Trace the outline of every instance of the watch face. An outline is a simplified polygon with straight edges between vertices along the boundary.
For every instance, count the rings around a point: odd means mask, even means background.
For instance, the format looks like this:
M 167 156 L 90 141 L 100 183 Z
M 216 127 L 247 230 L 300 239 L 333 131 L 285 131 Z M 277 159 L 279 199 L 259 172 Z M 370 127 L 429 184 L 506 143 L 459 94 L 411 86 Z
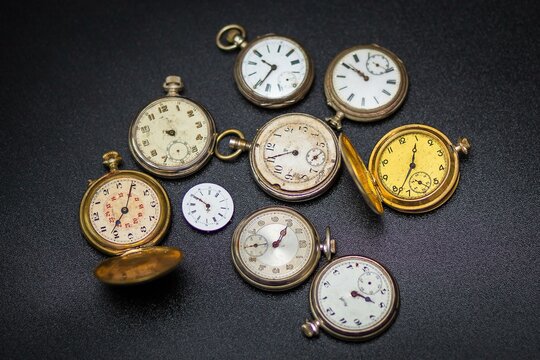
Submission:
M 350 256 L 336 259 L 322 270 L 313 286 L 312 300 L 325 324 L 332 329 L 347 335 L 365 335 L 382 327 L 390 320 L 397 307 L 398 296 L 395 284 L 389 273 L 378 263 L 370 259 L 358 256 Z
M 280 207 L 273 207 L 257 211 L 244 219 L 235 232 L 233 239 L 233 257 L 238 270 L 262 288 L 266 285 L 279 285 L 284 286 L 310 274 L 316 263 L 318 251 L 318 239 L 311 224 L 302 216 L 291 209 Z
M 115 177 L 98 187 L 91 198 L 89 209 L 90 222 L 97 235 L 106 242 L 116 245 L 127 245 L 143 241 L 147 238 L 153 237 L 162 214 L 162 205 L 154 189 L 145 182 L 131 177 Z
M 130 145 L 135 156 L 142 166 L 149 170 L 174 172 L 179 170 L 186 169 L 208 158 L 208 151 L 213 139 L 214 126 L 212 120 L 208 114 L 201 106 L 190 100 L 179 97 L 171 97 L 157 100 L 146 107 L 138 116 L 132 125 L 130 133 Z
M 361 45 L 343 51 L 334 58 L 329 67 L 325 77 L 325 91 L 329 105 L 349 119 L 361 121 L 372 121 L 386 117 L 393 113 L 402 103 L 406 95 L 408 87 L 408 77 L 402 61 L 392 52 L 377 45 Z
M 311 116 L 303 114 L 288 114 L 273 119 L 262 128 L 253 143 L 252 150 L 252 163 L 255 168 L 259 178 L 263 179 L 266 184 L 281 191 L 301 193 L 308 192 L 329 182 L 334 178 L 340 163 L 337 140 L 331 129 L 321 121 Z
M 182 208 L 183 214 L 189 224 L 198 229 L 204 231 L 214 231 L 222 228 L 229 223 L 232 217 L 234 210 L 233 200 L 229 193 L 222 187 L 218 185 L 210 183 L 203 183 L 192 187 L 185 195 L 182 202 Z
M 406 200 L 418 199 L 428 196 L 437 190 L 445 181 L 449 172 L 450 154 L 448 148 L 439 138 L 428 132 L 412 130 L 398 133 L 387 141 L 379 150 L 380 155 L 377 164 L 377 175 L 378 181 L 393 196 Z
M 250 91 L 263 98 L 270 99 L 278 99 L 292 96 L 299 91 L 308 79 L 308 74 L 310 65 L 308 56 L 299 44 L 287 38 L 279 36 L 265 36 L 249 45 L 240 61 L 240 71 L 242 80 Z

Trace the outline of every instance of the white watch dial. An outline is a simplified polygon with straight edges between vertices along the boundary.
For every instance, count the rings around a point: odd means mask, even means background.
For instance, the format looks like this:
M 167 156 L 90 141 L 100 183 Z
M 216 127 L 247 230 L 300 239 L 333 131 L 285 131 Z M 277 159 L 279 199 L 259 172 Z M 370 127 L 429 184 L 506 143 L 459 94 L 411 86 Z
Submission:
M 185 195 L 182 202 L 182 210 L 185 218 L 191 226 L 203 231 L 215 231 L 224 227 L 232 218 L 234 211 L 234 205 L 231 195 L 222 187 L 218 185 L 210 183 L 202 183 L 191 188 Z
M 325 321 L 330 323 L 334 326 L 349 331 L 363 331 L 378 326 L 388 318 L 389 314 L 395 310 L 396 296 L 392 279 L 388 273 L 376 263 L 361 257 L 350 257 L 343 260 L 336 260 L 334 264 L 325 269 L 316 288 L 316 299 L 321 314 Z
M 249 88 L 259 96 L 270 99 L 276 99 L 288 96 L 295 92 L 306 79 L 308 72 L 308 60 L 306 54 L 299 45 L 286 38 L 282 37 L 273 36 L 257 42 L 246 51 L 241 63 L 241 69 L 242 77 Z
M 370 48 L 368 49 L 357 49 L 350 52 L 341 57 L 335 66 L 332 75 L 332 83 L 335 91 L 338 97 L 341 101 L 358 110 L 370 110 L 385 106 L 393 101 L 399 94 L 399 90 L 402 79 L 400 68 L 389 55 L 375 49 Z

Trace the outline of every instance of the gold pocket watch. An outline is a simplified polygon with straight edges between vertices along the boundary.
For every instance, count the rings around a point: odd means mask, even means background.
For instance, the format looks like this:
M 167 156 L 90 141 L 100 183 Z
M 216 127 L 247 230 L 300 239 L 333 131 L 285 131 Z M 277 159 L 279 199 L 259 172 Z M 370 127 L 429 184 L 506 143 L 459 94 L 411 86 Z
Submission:
M 327 119 L 337 130 L 341 129 L 341 122 L 343 118 L 364 122 L 379 120 L 388 116 L 395 112 L 404 101 L 408 87 L 408 77 L 404 64 L 394 53 L 376 44 L 360 45 L 344 50 L 333 59 L 326 72 L 324 84 L 324 88 L 328 105 L 337 111 L 333 117 Z
M 173 270 L 180 262 L 183 256 L 182 252 L 176 248 L 154 246 L 164 237 L 170 225 L 171 209 L 169 199 L 163 187 L 152 177 L 141 172 L 128 170 L 118 170 L 118 166 L 122 160 L 121 156 L 114 150 L 103 155 L 103 164 L 109 168 L 109 172 L 97 180 L 89 181 L 89 187 L 85 193 L 80 204 L 79 217 L 82 233 L 90 244 L 99 251 L 108 255 L 119 255 L 104 261 L 96 268 L 95 275 L 100 281 L 115 285 L 122 285 L 140 283 L 157 278 Z
M 250 214 L 240 222 L 233 235 L 231 248 L 233 263 L 236 269 L 245 281 L 254 286 L 264 290 L 273 291 L 281 291 L 295 287 L 307 279 L 314 271 L 323 252 L 328 261 L 335 252 L 335 240 L 330 239 L 330 229 L 326 228 L 325 241 L 321 243 L 314 227 L 306 218 L 299 213 L 289 208 L 280 206 L 273 206 L 260 209 Z
M 340 147 L 345 164 L 366 201 L 373 211 L 379 214 L 383 213 L 382 202 L 398 211 L 410 213 L 421 213 L 431 211 L 444 204 L 453 194 L 458 184 L 460 175 L 459 168 L 459 153 L 467 154 L 470 148 L 470 144 L 467 138 L 458 138 L 458 144 L 453 145 L 443 133 L 436 129 L 426 125 L 412 124 L 399 127 L 391 131 L 382 137 L 376 145 L 371 154 L 368 171 L 349 139 L 344 134 L 340 134 Z
M 297 42 L 287 37 L 271 34 L 260 36 L 250 43 L 246 42 L 246 31 L 241 25 L 232 24 L 226 26 L 219 31 L 216 37 L 216 45 L 222 50 L 229 51 L 241 49 L 234 66 L 234 77 L 238 88 L 244 97 L 256 105 L 267 108 L 279 108 L 291 105 L 299 101 L 306 95 L 312 84 L 314 76 L 313 64 L 306 50 Z M 227 43 L 221 42 L 224 37 Z
M 251 168 L 257 182 L 265 192 L 274 197 L 286 201 L 304 201 L 317 197 L 329 189 L 335 179 L 341 164 L 341 159 L 337 137 L 327 124 L 311 115 L 299 113 L 289 113 L 273 118 L 258 130 L 251 143 L 246 141 L 243 133 L 235 129 L 229 129 L 219 134 L 216 143 L 215 156 L 222 160 L 231 160 L 239 156 L 242 151 L 249 151 Z M 234 134 L 228 145 L 235 150 L 232 154 L 226 155 L 219 152 L 218 146 L 223 138 Z
M 134 158 L 139 165 L 154 175 L 167 178 L 178 178 L 190 175 L 197 171 L 205 165 L 211 157 L 214 146 L 216 134 L 215 125 L 211 116 L 203 106 L 196 102 L 178 95 L 184 87 L 181 78 L 177 76 L 168 76 L 163 86 L 167 93 L 166 97 L 155 100 L 145 107 L 132 122 L 129 132 L 129 147 Z
M 307 320 L 302 326 L 303 333 L 308 337 L 313 337 L 319 334 L 319 328 L 323 329 L 331 335 L 343 340 L 358 341 L 368 340 L 380 334 L 388 328 L 396 318 L 399 306 L 399 288 L 391 273 L 381 264 L 374 260 L 366 257 L 353 255 L 336 258 L 321 269 L 314 278 L 310 290 L 310 307 L 314 320 Z

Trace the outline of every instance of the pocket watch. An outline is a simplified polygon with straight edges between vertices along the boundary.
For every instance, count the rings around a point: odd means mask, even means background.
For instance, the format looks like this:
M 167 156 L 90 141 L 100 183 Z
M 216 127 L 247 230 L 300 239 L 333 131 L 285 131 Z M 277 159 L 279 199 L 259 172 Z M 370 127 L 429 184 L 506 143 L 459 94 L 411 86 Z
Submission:
M 320 243 L 319 238 L 312 224 L 301 214 L 289 208 L 281 206 L 273 206 L 260 209 L 250 214 L 240 222 L 233 235 L 231 248 L 233 263 L 242 278 L 255 287 L 270 291 L 281 291 L 295 287 L 307 279 L 315 269 L 323 252 L 328 261 L 335 252 L 335 240 L 331 239 L 329 230 L 327 226 L 324 243 Z
M 274 197 L 286 201 L 304 201 L 317 197 L 326 191 L 332 184 L 335 179 L 341 164 L 341 158 L 337 138 L 332 129 L 322 121 L 311 115 L 299 113 L 289 113 L 273 118 L 258 130 L 252 142 L 248 142 L 241 131 L 234 129 L 227 130 L 219 134 L 216 143 L 215 156 L 222 160 L 231 160 L 235 158 L 243 151 L 249 150 L 251 168 L 257 182 L 265 192 Z M 230 141 L 228 145 L 237 151 L 228 155 L 221 154 L 217 147 L 222 139 L 230 135 L 236 135 Z
M 171 212 L 169 199 L 163 187 L 150 176 L 141 172 L 128 170 L 117 170 L 122 158 L 117 152 L 111 151 L 103 155 L 103 164 L 109 168 L 109 172 L 97 180 L 89 180 L 89 186 L 82 199 L 79 211 L 79 217 L 82 233 L 89 243 L 99 251 L 108 255 L 120 255 L 102 262 L 95 270 L 95 275 L 101 281 L 109 284 L 118 285 L 139 283 L 154 279 L 171 271 L 179 264 L 183 256 L 182 252 L 175 248 L 153 246 L 163 238 L 169 228 Z
M 372 338 L 380 334 L 390 326 L 396 317 L 399 306 L 399 291 L 398 286 L 392 275 L 383 265 L 372 259 L 366 257 L 353 255 L 336 258 L 325 266 L 317 273 L 310 289 L 310 305 L 314 320 L 307 320 L 302 326 L 303 333 L 308 337 L 317 336 L 321 327 L 331 335 L 343 340 L 364 341 Z
M 327 120 L 337 129 L 341 129 L 341 122 L 344 117 L 353 120 L 365 122 L 378 120 L 387 117 L 396 111 L 405 99 L 408 87 L 408 76 L 403 62 L 391 51 L 375 44 L 361 45 L 344 50 L 333 59 L 326 72 L 324 84 L 324 88 L 328 105 L 336 110 L 336 114 Z
M 458 144 L 453 145 L 443 133 L 436 129 L 426 125 L 412 124 L 399 127 L 391 131 L 382 137 L 376 145 L 371 154 L 368 170 L 346 135 L 340 134 L 340 145 L 343 158 L 347 167 L 364 198 L 373 211 L 381 215 L 383 211 L 382 202 L 396 210 L 409 213 L 421 213 L 431 211 L 444 204 L 453 194 L 459 181 L 459 154 L 468 154 L 470 144 L 467 138 L 458 138 Z
M 216 44 L 221 50 L 230 51 L 237 49 L 241 50 L 236 60 L 234 68 L 234 77 L 238 88 L 244 97 L 256 105 L 267 108 L 279 108 L 291 105 L 299 101 L 306 95 L 312 84 L 314 76 L 313 64 L 306 50 L 297 42 L 290 38 L 273 34 L 262 35 L 248 44 L 245 30 L 241 25 L 232 24 L 224 27 L 219 31 L 216 37 Z M 227 43 L 221 42 L 224 37 Z
M 185 218 L 190 225 L 199 230 L 209 232 L 219 230 L 228 224 L 232 217 L 234 212 L 234 205 L 232 197 L 226 189 L 218 185 L 210 183 L 203 183 L 194 186 L 185 194 L 182 203 L 182 211 Z
M 140 112 L 130 126 L 129 135 L 129 144 L 132 155 L 138 164 L 146 170 L 154 175 L 166 178 L 178 178 L 190 175 L 202 168 L 211 157 L 214 146 L 216 133 L 214 121 L 206 109 L 199 103 L 178 95 L 183 88 L 183 82 L 179 76 L 168 76 L 163 86 L 168 95 L 150 103 Z

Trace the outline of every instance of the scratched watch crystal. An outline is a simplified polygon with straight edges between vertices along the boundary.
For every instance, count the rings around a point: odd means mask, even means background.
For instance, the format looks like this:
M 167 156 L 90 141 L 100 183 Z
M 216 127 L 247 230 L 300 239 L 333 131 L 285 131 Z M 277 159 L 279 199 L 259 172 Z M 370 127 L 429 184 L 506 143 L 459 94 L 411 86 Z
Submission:
M 379 214 L 383 212 L 382 202 L 401 212 L 419 213 L 433 210 L 445 203 L 452 196 L 459 182 L 459 155 L 468 153 L 470 146 L 468 139 L 459 137 L 457 145 L 453 145 L 445 135 L 433 127 L 417 124 L 412 124 L 399 127 L 386 134 L 376 145 L 371 154 L 368 171 L 348 138 L 343 133 L 340 137 L 340 145 L 345 163 L 362 194 L 371 208 Z
M 335 249 L 335 241 L 330 239 L 329 229 L 324 244 L 320 244 L 318 236 L 313 226 L 307 219 L 297 212 L 289 208 L 276 206 L 261 209 L 251 214 L 241 221 L 234 233 L 231 248 L 234 266 L 242 277 L 252 285 L 265 290 L 278 291 L 289 289 L 298 285 L 305 280 L 314 270 L 323 251 L 328 260 Z
M 328 105 L 336 110 L 336 115 L 328 120 L 337 128 L 341 128 L 341 120 L 345 117 L 352 120 L 361 121 L 373 121 L 387 117 L 397 110 L 405 98 L 408 86 L 408 77 L 402 61 L 393 52 L 374 44 L 356 46 L 342 52 L 335 57 L 328 68 L 325 78 L 325 91 Z
M 217 46 L 223 50 L 242 49 L 235 63 L 235 80 L 240 91 L 248 100 L 262 107 L 278 108 L 290 105 L 302 99 L 310 88 L 313 81 L 313 66 L 310 58 L 305 49 L 297 42 L 287 37 L 270 34 L 261 36 L 249 43 L 246 40 L 245 30 L 239 25 L 228 25 L 219 32 L 216 39 Z M 222 36 L 226 38 L 226 45 L 221 40 Z
M 168 273 L 182 260 L 182 252 L 176 248 L 154 246 L 163 238 L 169 228 L 171 211 L 168 197 L 163 187 L 149 175 L 137 171 L 117 169 L 122 159 L 117 152 L 112 151 L 103 155 L 103 163 L 111 170 L 99 179 L 89 181 L 89 187 L 82 199 L 79 213 L 80 225 L 83 234 L 90 244 L 98 250 L 108 255 L 120 255 L 104 261 L 96 268 L 95 273 L 99 280 L 109 284 L 118 285 L 134 284 L 151 280 Z
M 341 161 L 337 138 L 331 128 L 320 120 L 310 115 L 298 113 L 290 113 L 272 119 L 259 129 L 252 142 L 248 142 L 243 139 L 243 134 L 237 130 L 227 130 L 218 136 L 218 142 L 225 136 L 234 134 L 240 137 L 231 139 L 230 146 L 238 150 L 234 155 L 224 156 L 216 150 L 216 156 L 223 160 L 229 160 L 239 155 L 239 151 L 249 150 L 251 167 L 257 182 L 266 192 L 275 197 L 287 201 L 300 201 L 312 199 L 324 193 L 332 184 L 337 174 Z
M 174 76 L 168 76 L 163 87 L 167 92 L 167 96 L 152 102 L 141 111 L 131 125 L 129 133 L 130 137 L 129 141 L 130 149 L 136 161 L 146 170 L 161 177 L 176 178 L 188 176 L 203 167 L 211 157 L 215 138 L 215 124 L 210 114 L 199 103 L 178 95 L 183 86 L 180 77 Z
M 362 341 L 372 338 L 388 328 L 396 317 L 399 305 L 399 292 L 397 284 L 387 269 L 379 263 L 372 259 L 360 256 L 345 256 L 334 260 L 328 264 L 316 275 L 310 290 L 310 299 L 311 309 L 315 319 L 307 322 L 301 327 L 306 336 L 312 337 L 318 334 L 320 327 L 330 334 L 344 340 Z

